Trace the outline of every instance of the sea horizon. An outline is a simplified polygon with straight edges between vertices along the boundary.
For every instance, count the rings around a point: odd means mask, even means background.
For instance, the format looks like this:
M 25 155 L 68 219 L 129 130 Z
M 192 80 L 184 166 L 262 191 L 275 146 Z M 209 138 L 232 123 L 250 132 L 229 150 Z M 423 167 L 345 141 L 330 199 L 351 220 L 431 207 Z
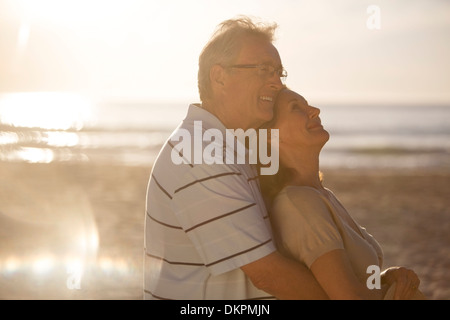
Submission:
M 28 94 L 0 94 L 0 161 L 34 163 L 67 162 L 107 163 L 136 166 L 151 166 L 161 147 L 176 127 L 184 118 L 191 102 L 127 101 L 114 100 L 95 102 L 83 99 L 76 95 L 59 93 Z M 344 103 L 340 102 L 317 105 L 321 110 L 322 123 L 331 136 L 321 154 L 321 165 L 328 168 L 450 168 L 450 104 L 426 104 L 386 103 L 382 105 L 371 102 L 361 103 Z

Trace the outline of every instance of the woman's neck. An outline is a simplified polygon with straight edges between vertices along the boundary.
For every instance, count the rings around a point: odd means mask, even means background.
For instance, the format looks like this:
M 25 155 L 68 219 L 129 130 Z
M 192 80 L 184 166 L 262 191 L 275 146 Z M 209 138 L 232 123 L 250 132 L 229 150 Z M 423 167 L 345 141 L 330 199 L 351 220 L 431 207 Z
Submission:
M 320 150 L 317 152 L 311 152 L 311 149 L 307 152 L 303 152 L 300 150 L 295 150 L 294 152 L 290 151 L 288 155 L 284 155 L 283 159 L 284 165 L 285 165 L 293 170 L 293 174 L 292 178 L 288 181 L 287 185 L 307 186 L 315 188 L 319 190 L 323 188 L 319 174 L 319 158 Z

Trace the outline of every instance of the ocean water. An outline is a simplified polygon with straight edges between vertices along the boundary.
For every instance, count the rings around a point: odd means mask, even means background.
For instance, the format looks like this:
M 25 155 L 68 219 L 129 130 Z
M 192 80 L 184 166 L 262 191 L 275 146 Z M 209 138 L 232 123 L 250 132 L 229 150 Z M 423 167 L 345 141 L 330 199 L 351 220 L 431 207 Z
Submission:
M 78 162 L 115 164 L 135 166 L 151 166 L 158 153 L 161 146 L 181 120 L 185 117 L 190 101 L 178 103 L 146 102 L 137 103 L 117 102 L 95 102 L 73 94 L 42 92 L 40 93 L 17 93 L 0 95 L 0 161 L 38 163 L 63 162 Z M 321 153 L 321 166 L 333 168 L 450 168 L 450 106 L 441 105 L 351 104 L 328 104 L 317 105 L 321 110 L 322 123 L 332 136 Z

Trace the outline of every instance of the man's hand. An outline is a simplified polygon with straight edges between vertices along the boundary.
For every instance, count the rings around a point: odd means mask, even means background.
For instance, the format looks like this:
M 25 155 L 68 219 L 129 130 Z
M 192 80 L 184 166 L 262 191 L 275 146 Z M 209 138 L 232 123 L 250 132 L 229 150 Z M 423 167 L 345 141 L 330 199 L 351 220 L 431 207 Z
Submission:
M 396 283 L 396 287 L 394 295 L 394 300 L 407 300 L 413 297 L 418 289 L 420 284 L 420 280 L 417 275 L 413 270 L 408 269 L 404 267 L 392 267 L 387 269 L 381 274 L 382 282 L 391 285 L 395 282 Z

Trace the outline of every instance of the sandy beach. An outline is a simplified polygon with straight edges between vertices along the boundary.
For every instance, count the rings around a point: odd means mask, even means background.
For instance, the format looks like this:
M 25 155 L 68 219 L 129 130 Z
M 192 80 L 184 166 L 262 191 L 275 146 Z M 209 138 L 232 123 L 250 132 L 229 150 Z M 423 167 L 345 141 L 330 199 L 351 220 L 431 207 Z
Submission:
M 0 299 L 142 299 L 142 259 L 146 185 L 152 167 L 134 167 L 107 165 L 53 163 L 49 164 L 26 164 L 1 162 L 0 170 Z M 402 265 L 414 269 L 421 278 L 421 289 L 429 299 L 450 299 L 450 170 L 386 170 L 364 171 L 359 169 L 351 170 L 328 170 L 324 168 L 325 185 L 332 189 L 354 218 L 370 232 L 382 245 L 385 255 L 385 266 Z

